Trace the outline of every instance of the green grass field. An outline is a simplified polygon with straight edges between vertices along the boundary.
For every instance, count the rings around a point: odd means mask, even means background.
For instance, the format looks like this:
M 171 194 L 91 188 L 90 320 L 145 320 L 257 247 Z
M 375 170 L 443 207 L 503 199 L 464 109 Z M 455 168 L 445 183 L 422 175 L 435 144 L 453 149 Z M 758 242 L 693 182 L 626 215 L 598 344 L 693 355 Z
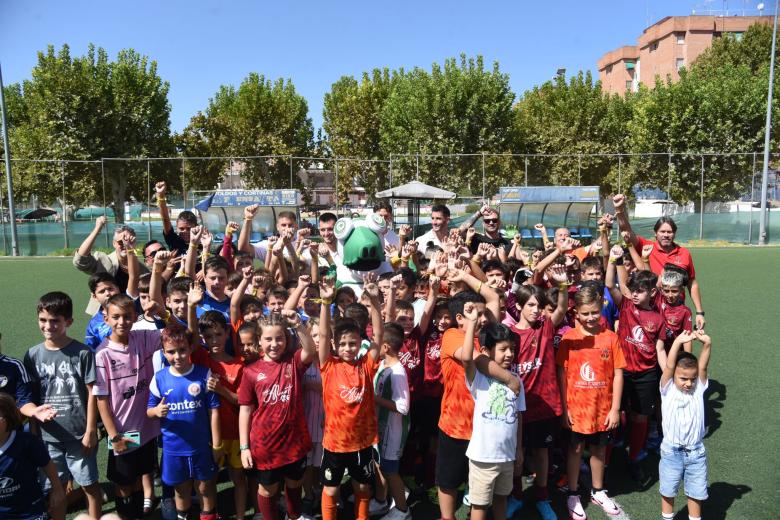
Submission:
M 705 504 L 704 519 L 773 519 L 780 510 L 780 456 L 776 440 L 780 426 L 777 399 L 780 358 L 775 352 L 780 344 L 780 324 L 777 299 L 778 287 L 776 266 L 780 265 L 780 248 L 700 248 L 693 251 L 708 321 L 707 330 L 714 342 L 710 373 L 711 378 L 708 399 L 710 434 L 705 441 L 709 458 L 710 499 Z M 0 259 L 0 278 L 3 284 L 0 306 L 0 326 L 3 353 L 22 358 L 26 349 L 40 341 L 36 326 L 35 303 L 38 296 L 50 290 L 62 290 L 73 296 L 76 312 L 71 336 L 82 338 L 89 317 L 83 313 L 87 300 L 87 277 L 73 268 L 69 259 L 45 258 L 41 259 Z M 617 450 L 608 474 L 608 487 L 630 518 L 651 519 L 660 517 L 660 502 L 656 479 L 648 490 L 638 491 L 624 471 L 624 455 Z M 430 504 L 421 504 L 414 508 L 414 517 L 427 520 L 438 518 L 438 508 Z M 561 518 L 567 518 L 562 497 L 555 492 L 553 499 Z M 597 507 L 585 505 L 590 518 L 608 518 Z M 526 519 L 539 518 L 533 507 L 526 507 L 517 517 Z M 645 461 L 647 470 L 657 475 L 657 458 L 652 455 Z M 101 473 L 105 472 L 105 448 L 101 447 Z M 230 492 L 222 490 L 221 502 L 230 501 Z M 687 512 L 683 510 L 675 518 L 687 520 Z M 685 498 L 680 496 L 677 509 L 682 509 Z M 465 517 L 463 507 L 458 516 Z

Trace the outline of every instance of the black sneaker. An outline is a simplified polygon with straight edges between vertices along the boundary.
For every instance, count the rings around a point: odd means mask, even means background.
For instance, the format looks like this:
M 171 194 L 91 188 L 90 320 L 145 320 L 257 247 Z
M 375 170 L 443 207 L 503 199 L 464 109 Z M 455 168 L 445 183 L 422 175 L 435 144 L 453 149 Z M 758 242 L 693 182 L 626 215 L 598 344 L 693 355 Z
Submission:
M 649 476 L 645 472 L 641 466 L 639 462 L 629 462 L 628 468 L 631 478 L 642 487 L 648 486 L 650 480 Z

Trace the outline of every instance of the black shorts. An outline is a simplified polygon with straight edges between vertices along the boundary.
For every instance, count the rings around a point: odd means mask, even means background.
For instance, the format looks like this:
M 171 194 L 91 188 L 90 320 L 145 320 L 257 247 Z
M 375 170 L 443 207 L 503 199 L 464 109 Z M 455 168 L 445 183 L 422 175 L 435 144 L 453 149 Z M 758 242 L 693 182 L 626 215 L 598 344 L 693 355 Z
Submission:
M 157 452 L 156 444 L 153 439 L 139 448 L 124 455 L 114 455 L 113 450 L 108 450 L 107 476 L 108 480 L 120 486 L 132 486 L 145 474 L 150 474 L 154 473 L 156 464 Z
M 278 483 L 284 479 L 288 479 L 294 481 L 300 481 L 303 477 L 306 466 L 306 456 L 299 460 L 280 467 L 268 469 L 256 469 L 254 474 L 259 484 L 267 487 Z
M 629 411 L 641 415 L 649 416 L 654 414 L 655 409 L 658 396 L 660 392 L 659 387 L 659 377 L 656 368 L 641 372 L 633 372 L 623 371 L 624 385 L 622 399 L 622 410 Z
M 437 458 L 436 459 L 436 483 L 439 488 L 450 490 L 455 490 L 459 488 L 461 484 L 468 483 L 469 465 L 469 461 L 466 455 L 466 451 L 468 447 L 469 441 L 450 437 L 439 429 Z
M 437 436 L 439 431 L 438 425 L 441 409 L 441 398 L 423 396 L 418 400 L 414 402 L 411 411 L 413 417 L 412 422 L 414 423 L 420 437 L 425 439 Z
M 560 416 L 549 418 L 531 422 L 523 422 L 523 447 L 534 449 L 549 448 L 553 447 L 561 429 L 561 420 Z
M 361 484 L 368 484 L 372 483 L 374 474 L 374 462 L 378 460 L 378 455 L 373 447 L 368 447 L 359 451 L 340 453 L 332 452 L 326 449 L 323 450 L 323 458 L 320 469 L 320 473 L 321 483 L 325 486 L 335 487 L 340 486 L 346 470 L 351 478 L 355 481 Z
M 585 434 L 577 432 L 571 431 L 570 438 L 570 444 L 572 447 L 581 443 L 592 446 L 606 446 L 612 441 L 612 432 L 610 431 L 598 432 L 590 434 Z

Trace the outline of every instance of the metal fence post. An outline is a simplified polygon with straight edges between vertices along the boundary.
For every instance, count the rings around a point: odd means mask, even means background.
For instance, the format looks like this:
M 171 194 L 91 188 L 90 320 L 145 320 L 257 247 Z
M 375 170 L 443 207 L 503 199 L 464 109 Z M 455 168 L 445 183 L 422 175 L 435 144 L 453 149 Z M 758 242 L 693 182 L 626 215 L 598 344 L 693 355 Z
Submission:
M 290 165 L 289 163 L 290 177 L 290 189 L 293 189 L 293 159 L 292 155 L 289 155 L 289 159 Z
M 339 206 L 339 199 L 338 195 L 339 185 L 339 162 L 337 156 L 335 159 L 335 174 L 334 195 L 336 208 L 340 207 Z
M 753 164 L 751 174 L 751 194 L 749 210 L 748 240 L 746 244 L 751 245 L 752 243 L 753 207 L 755 192 L 755 184 L 756 162 L 756 152 L 753 152 Z
M 703 240 L 703 227 L 704 205 L 704 157 L 702 154 L 701 159 L 701 167 L 700 190 L 700 212 L 699 235 L 699 240 Z
M 106 197 L 105 180 L 104 161 L 105 160 L 101 159 L 101 173 L 102 195 L 103 207 L 104 211 L 104 215 L 108 220 L 107 211 L 107 201 Z M 108 227 L 107 222 L 104 227 L 105 245 L 106 248 L 110 247 L 110 243 L 108 231 Z M 116 208 L 115 210 L 115 222 L 116 220 Z
M 2 188 L 2 184 L 0 182 L 0 222 L 2 222 L 3 246 L 3 250 L 4 254 L 8 255 L 7 242 L 7 236 L 6 223 L 5 219 L 3 215 L 4 211 L 4 205 L 3 200 L 4 196 Z
M 528 156 L 525 156 L 524 159 L 525 159 L 524 164 L 525 162 L 525 182 L 524 184 L 526 188 L 528 185 Z
M 420 153 L 416 154 L 416 180 L 419 181 L 419 154 Z
M 148 240 L 150 241 L 152 236 L 151 225 L 151 208 L 150 204 L 151 198 L 151 192 L 150 169 L 150 162 L 151 161 L 147 160 L 147 220 L 147 228 Z
M 582 185 L 581 178 L 581 155 L 578 155 L 578 185 Z
M 64 161 L 60 162 L 61 167 L 62 187 L 63 198 L 62 196 L 63 217 L 64 245 L 63 247 L 67 249 L 69 246 L 68 234 L 67 217 L 66 187 L 65 182 L 65 165 Z
M 670 152 L 668 155 L 667 171 L 668 175 L 667 186 L 667 199 L 671 200 L 671 179 L 672 159 L 672 155 Z
M 622 193 L 622 155 L 618 155 L 619 162 L 618 175 L 618 193 Z
M 485 154 L 483 151 L 482 156 L 482 195 L 483 203 L 484 203 L 486 195 L 485 172 Z
M 388 188 L 392 188 L 393 180 L 393 155 L 391 152 L 390 156 L 389 171 L 389 184 Z

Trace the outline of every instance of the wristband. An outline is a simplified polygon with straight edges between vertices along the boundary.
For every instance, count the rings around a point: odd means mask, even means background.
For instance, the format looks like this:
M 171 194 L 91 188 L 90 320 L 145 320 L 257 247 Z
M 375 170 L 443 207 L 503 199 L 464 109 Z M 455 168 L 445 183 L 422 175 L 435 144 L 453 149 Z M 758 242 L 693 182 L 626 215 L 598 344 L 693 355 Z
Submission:
M 616 264 L 617 260 L 617 258 L 610 257 L 609 259 L 609 263 L 612 264 Z
M 190 242 L 189 245 L 189 249 L 197 249 L 197 244 L 195 243 Z
M 696 314 L 698 316 L 703 316 L 701 317 L 705 316 L 705 312 L 703 311 L 697 311 Z
M 221 443 L 218 445 L 213 445 L 212 448 L 214 450 L 222 450 L 223 448 L 223 444 Z
M 250 450 L 250 446 L 248 445 L 240 445 L 239 447 L 240 451 Z
M 167 199 L 164 197 L 159 197 L 158 195 L 157 200 L 158 205 L 162 203 L 167 203 Z
M 321 304 L 328 305 L 332 304 L 333 300 L 328 298 L 324 298 L 320 300 L 320 302 Z
M 483 287 L 483 282 L 480 281 L 478 287 L 477 285 L 476 293 L 479 294 L 481 293 L 482 285 Z
M 562 282 L 558 284 L 558 288 L 561 290 L 568 290 L 568 287 L 572 284 L 567 282 L 566 282 Z

